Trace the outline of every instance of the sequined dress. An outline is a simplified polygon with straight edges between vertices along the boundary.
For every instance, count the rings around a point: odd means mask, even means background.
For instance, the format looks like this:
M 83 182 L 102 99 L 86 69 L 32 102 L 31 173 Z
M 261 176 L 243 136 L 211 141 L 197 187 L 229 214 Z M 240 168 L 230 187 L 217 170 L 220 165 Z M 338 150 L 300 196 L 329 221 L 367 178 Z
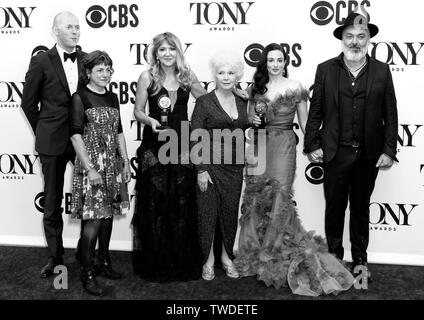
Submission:
M 326 242 L 322 237 L 315 235 L 313 231 L 307 232 L 303 227 L 295 208 L 291 194 L 296 166 L 296 137 L 293 130 L 293 124 L 298 102 L 308 99 L 308 91 L 304 89 L 297 89 L 278 96 L 271 101 L 262 96 L 256 99 L 264 101 L 268 104 L 266 116 L 268 120 L 266 127 L 266 169 L 264 174 L 246 176 L 246 187 L 243 194 L 242 215 L 240 219 L 240 231 L 239 244 L 234 262 L 242 276 L 256 276 L 268 286 L 273 286 L 278 289 L 289 286 L 294 294 L 316 296 L 323 294 L 335 294 L 348 289 L 352 286 L 354 279 L 348 270 L 332 255 L 328 253 Z
M 87 173 L 78 157 L 76 157 L 73 175 L 71 212 L 73 216 L 84 219 L 92 219 L 109 218 L 113 215 L 119 215 L 127 213 L 129 209 L 129 199 L 126 184 L 122 181 L 123 159 L 119 147 L 118 134 L 123 132 L 120 118 L 119 103 L 116 94 L 108 91 L 102 95 L 94 92 L 85 87 L 77 91 L 73 96 L 70 118 L 71 124 L 71 136 L 76 133 L 81 134 L 91 163 L 102 178 L 103 184 L 95 186 L 90 185 Z

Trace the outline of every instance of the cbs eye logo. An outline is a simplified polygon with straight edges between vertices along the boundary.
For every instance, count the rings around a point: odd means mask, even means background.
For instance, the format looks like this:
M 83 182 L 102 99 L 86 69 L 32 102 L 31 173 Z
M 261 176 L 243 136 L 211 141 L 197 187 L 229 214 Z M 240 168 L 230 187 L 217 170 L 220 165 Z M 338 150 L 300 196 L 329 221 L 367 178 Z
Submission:
M 34 205 L 38 212 L 39 211 L 40 213 L 44 213 L 45 203 L 45 196 L 44 192 L 41 192 L 37 194 L 34 200 Z
M 137 9 L 138 11 L 138 6 L 133 4 L 129 6 L 120 4 L 121 5 L 111 5 L 106 9 L 98 5 L 94 5 L 89 8 L 86 13 L 86 21 L 89 26 L 93 28 L 100 28 L 107 23 L 110 28 L 124 28 L 128 26 L 135 27 L 139 26 L 139 20 L 136 14 Z
M 260 59 L 262 52 L 264 48 L 261 44 L 255 43 L 253 43 L 246 48 L 244 54 L 244 59 L 247 64 L 252 67 L 256 67 Z
M 103 26 L 106 22 L 106 16 L 107 16 L 106 12 L 103 7 L 96 5 L 94 5 L 87 10 L 86 16 L 86 20 L 89 26 L 93 28 L 99 28 Z
M 34 201 L 34 205 L 37 211 L 41 213 L 44 213 L 45 207 L 45 194 L 44 192 L 40 192 L 35 196 Z M 60 208 L 60 214 L 64 212 L 68 214 L 70 211 L 71 197 L 72 197 L 71 193 L 65 193 L 64 196 L 65 206 L 65 210 L 62 205 Z
M 305 176 L 308 181 L 312 184 L 317 185 L 323 183 L 324 179 L 324 170 L 322 164 L 316 163 L 311 163 L 306 167 L 305 172 Z
M 334 16 L 334 11 L 333 7 L 329 2 L 325 1 L 319 1 L 313 5 L 310 12 L 310 16 L 313 22 L 318 25 L 325 25 L 331 22 Z
M 312 84 L 309 88 L 309 101 L 312 99 L 314 87 L 314 84 Z
M 46 46 L 40 45 L 36 47 L 32 50 L 31 56 L 35 56 L 41 53 L 45 52 L 49 50 Z
M 323 26 L 329 24 L 334 18 L 335 22 L 339 25 L 343 24 L 345 19 L 350 13 L 359 11 L 359 9 L 361 10 L 363 15 L 369 20 L 369 15 L 365 7 L 370 7 L 370 2 L 367 0 L 360 1 L 351 0 L 347 1 L 337 1 L 334 6 L 327 1 L 319 1 L 315 3 L 312 7 L 310 11 L 310 15 L 311 19 L 316 25 Z

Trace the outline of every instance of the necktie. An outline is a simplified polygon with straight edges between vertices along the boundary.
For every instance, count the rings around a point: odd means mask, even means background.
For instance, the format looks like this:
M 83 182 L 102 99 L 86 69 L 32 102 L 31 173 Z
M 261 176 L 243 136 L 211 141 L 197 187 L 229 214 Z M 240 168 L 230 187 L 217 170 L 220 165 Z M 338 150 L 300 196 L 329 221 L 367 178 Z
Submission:
M 64 52 L 64 61 L 66 62 L 68 58 L 71 59 L 72 62 L 75 62 L 77 56 L 77 52 L 76 51 L 74 52 L 69 54 L 66 52 Z

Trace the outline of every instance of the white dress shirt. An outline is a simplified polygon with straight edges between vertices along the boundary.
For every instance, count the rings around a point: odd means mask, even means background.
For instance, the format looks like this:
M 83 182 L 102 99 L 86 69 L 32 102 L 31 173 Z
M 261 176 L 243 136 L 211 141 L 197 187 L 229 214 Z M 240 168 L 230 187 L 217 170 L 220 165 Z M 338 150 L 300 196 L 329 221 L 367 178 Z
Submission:
M 64 58 L 64 52 L 67 52 L 62 48 L 61 48 L 59 44 L 56 44 L 56 47 L 63 66 L 66 77 L 71 95 L 76 92 L 78 84 L 78 67 L 77 61 L 76 59 L 73 63 L 69 58 L 65 63 Z M 75 52 L 75 48 L 74 50 L 70 53 Z

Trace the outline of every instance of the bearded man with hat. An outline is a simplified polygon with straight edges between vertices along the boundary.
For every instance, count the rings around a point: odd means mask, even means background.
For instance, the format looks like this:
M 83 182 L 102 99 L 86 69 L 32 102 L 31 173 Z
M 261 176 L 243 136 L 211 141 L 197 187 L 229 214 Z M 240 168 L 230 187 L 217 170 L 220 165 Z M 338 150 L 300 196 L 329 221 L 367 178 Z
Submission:
M 398 123 L 396 98 L 390 69 L 388 65 L 371 57 L 367 53 L 371 38 L 375 36 L 379 30 L 377 26 L 368 22 L 366 17 L 357 13 L 352 13 L 345 19 L 344 24 L 334 30 L 334 36 L 341 41 L 342 53 L 338 56 L 319 64 L 317 68 L 304 140 L 304 150 L 312 163 L 322 163 L 324 171 L 324 194 L 326 203 L 325 214 L 325 233 L 329 251 L 342 261 L 344 255 L 343 236 L 345 213 L 349 200 L 350 218 L 349 226 L 352 261 L 351 269 L 354 275 L 366 273 L 368 282 L 372 279 L 367 260 L 367 249 L 369 241 L 369 204 L 379 170 L 391 167 L 396 158 L 397 132 Z

